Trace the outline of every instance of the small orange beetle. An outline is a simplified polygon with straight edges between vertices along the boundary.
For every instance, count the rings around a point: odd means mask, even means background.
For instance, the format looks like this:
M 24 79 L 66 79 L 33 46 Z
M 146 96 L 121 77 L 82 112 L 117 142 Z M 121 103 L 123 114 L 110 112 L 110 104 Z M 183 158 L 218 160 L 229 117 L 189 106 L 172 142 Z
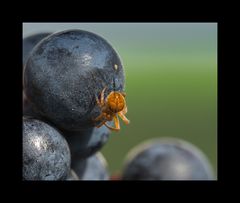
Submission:
M 104 125 L 110 129 L 111 130 L 115 131 L 119 131 L 120 130 L 120 126 L 118 116 L 123 120 L 125 124 L 129 124 L 130 122 L 125 116 L 125 115 L 127 112 L 127 108 L 125 98 L 126 94 L 124 92 L 112 91 L 104 100 L 104 93 L 106 89 L 106 87 L 101 91 L 100 102 L 99 100 L 97 96 L 96 95 L 96 100 L 98 105 L 101 109 L 102 113 L 96 118 L 95 117 L 94 121 L 101 121 L 101 123 L 97 126 L 98 128 Z M 105 122 L 109 121 L 112 121 L 114 119 L 115 128 L 110 126 Z

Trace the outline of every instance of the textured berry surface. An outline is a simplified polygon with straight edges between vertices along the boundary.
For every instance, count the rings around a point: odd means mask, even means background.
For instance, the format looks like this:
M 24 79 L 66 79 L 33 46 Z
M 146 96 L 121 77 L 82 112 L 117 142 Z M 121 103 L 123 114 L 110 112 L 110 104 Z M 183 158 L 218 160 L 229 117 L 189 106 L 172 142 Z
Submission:
M 28 59 L 24 73 L 24 86 L 27 99 L 35 106 L 40 114 L 46 119 L 54 123 L 58 129 L 71 130 L 80 130 L 88 127 L 92 127 L 97 124 L 92 121 L 101 113 L 100 108 L 96 105 L 96 101 L 95 97 L 107 86 L 105 97 L 113 90 L 120 91 L 124 90 L 124 84 L 125 80 L 123 68 L 121 61 L 117 53 L 107 41 L 98 35 L 88 32 L 80 30 L 69 30 L 50 35 L 35 46 Z
M 23 66 L 25 65 L 28 58 L 32 50 L 40 41 L 52 33 L 37 33 L 24 38 L 23 40 L 22 49 L 22 56 Z M 29 102 L 28 102 L 25 94 L 23 91 L 23 115 L 25 115 L 37 117 L 38 114 L 35 112 L 34 112 L 32 104 Z
M 35 46 L 36 46 L 38 42 L 39 42 L 44 38 L 51 34 L 52 33 L 37 33 L 39 34 L 34 34 L 24 38 L 23 41 L 22 50 L 22 54 L 23 64 L 24 66 L 26 62 L 30 54 L 30 53 L 34 47 Z
M 123 173 L 122 180 L 210 180 L 214 179 L 212 169 L 210 164 L 204 154 L 198 149 L 194 146 L 184 141 L 179 140 L 175 139 L 161 139 L 146 143 L 137 147 L 130 152 Z
M 23 118 L 23 180 L 62 180 L 66 179 L 69 173 L 70 169 L 70 151 L 67 143 L 63 136 L 55 129 L 49 125 L 41 121 L 34 119 L 27 118 Z
M 99 128 L 95 127 L 77 132 L 62 132 L 62 133 L 66 139 L 69 145 L 72 157 L 73 156 L 78 156 L 78 158 L 84 158 L 88 157 L 92 155 L 98 151 L 105 145 L 108 140 L 110 134 L 110 130 L 107 127 L 103 126 Z
M 109 180 L 109 174 L 107 168 L 107 163 L 105 159 L 101 153 L 98 153 L 86 159 L 80 159 L 77 157 L 72 158 L 72 167 L 78 176 L 80 180 Z

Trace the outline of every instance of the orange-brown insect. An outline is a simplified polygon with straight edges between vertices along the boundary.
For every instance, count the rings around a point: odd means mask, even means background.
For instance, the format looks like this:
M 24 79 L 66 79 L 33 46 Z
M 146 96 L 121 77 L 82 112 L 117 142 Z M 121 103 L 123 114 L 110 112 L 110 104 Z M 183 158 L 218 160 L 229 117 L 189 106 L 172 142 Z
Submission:
M 123 120 L 125 124 L 129 124 L 130 122 L 125 116 L 125 115 L 127 112 L 127 108 L 125 98 L 126 94 L 122 92 L 114 91 L 110 92 L 110 94 L 104 100 L 104 93 L 106 89 L 106 87 L 101 91 L 100 102 L 97 96 L 96 99 L 96 100 L 99 107 L 100 107 L 102 112 L 98 117 L 93 120 L 96 121 L 101 121 L 101 123 L 97 126 L 98 128 L 104 125 L 110 129 L 114 131 L 118 131 L 120 130 L 120 126 L 118 116 Z M 105 122 L 109 121 L 112 121 L 114 119 L 115 128 L 110 126 Z

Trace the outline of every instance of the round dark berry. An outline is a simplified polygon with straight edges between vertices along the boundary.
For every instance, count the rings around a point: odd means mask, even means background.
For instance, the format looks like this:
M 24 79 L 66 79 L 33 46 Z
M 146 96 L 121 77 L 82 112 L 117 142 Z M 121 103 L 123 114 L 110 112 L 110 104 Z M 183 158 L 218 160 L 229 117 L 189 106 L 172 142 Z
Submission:
M 102 148 L 108 140 L 110 134 L 110 130 L 107 127 L 103 126 L 99 128 L 95 127 L 77 132 L 69 132 L 65 131 L 61 133 L 65 136 L 65 137 L 67 141 L 68 142 L 72 157 L 74 156 L 78 156 L 78 158 L 85 158 L 91 156 Z
M 128 156 L 128 160 L 126 162 L 122 177 L 123 180 L 210 180 L 214 179 L 212 167 L 206 157 L 199 149 L 192 145 L 187 142 L 181 140 L 175 139 L 158 139 L 160 140 L 151 141 L 138 146 L 131 151 Z
M 55 33 L 42 40 L 32 51 L 26 65 L 24 75 L 24 86 L 27 99 L 33 104 L 41 115 L 46 119 L 54 123 L 57 128 L 71 131 L 75 131 L 94 126 L 98 124 L 93 122 L 94 118 L 100 115 L 101 111 L 99 107 L 96 103 L 96 96 L 99 96 L 102 90 L 106 87 L 105 97 L 112 91 L 123 91 L 125 78 L 122 63 L 117 53 L 109 43 L 104 39 L 96 34 L 80 30 L 68 30 L 61 32 Z
M 109 174 L 107 168 L 107 163 L 105 159 L 101 153 L 98 153 L 86 159 L 80 159 L 77 157 L 72 158 L 72 167 L 78 176 L 80 180 L 109 180 Z
M 39 120 L 27 118 L 23 118 L 23 180 L 62 180 L 66 179 L 69 173 L 70 169 L 70 151 L 67 143 L 63 136 L 55 129 L 49 125 Z

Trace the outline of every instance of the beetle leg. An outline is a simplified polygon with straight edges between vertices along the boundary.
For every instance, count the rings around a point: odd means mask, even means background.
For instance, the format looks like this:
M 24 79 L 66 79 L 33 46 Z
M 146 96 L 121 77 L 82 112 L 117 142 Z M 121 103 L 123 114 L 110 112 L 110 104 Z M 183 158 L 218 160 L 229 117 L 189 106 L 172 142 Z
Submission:
M 101 105 L 104 105 L 104 93 L 107 87 L 106 87 L 102 90 L 101 94 L 101 98 L 100 101 Z
M 114 123 L 116 127 L 115 128 L 110 126 L 106 123 L 104 125 L 110 129 L 111 130 L 115 131 L 119 131 L 120 130 L 120 126 L 118 117 L 116 115 L 112 118 L 114 118 Z
M 123 114 L 126 114 L 128 110 L 126 104 L 124 108 L 122 111 Z
M 96 101 L 98 106 L 101 107 L 101 104 L 97 96 L 96 97 Z
M 119 112 L 118 114 L 124 122 L 125 124 L 129 124 L 130 122 L 122 112 Z
M 119 120 L 116 114 L 114 117 L 114 122 L 116 129 L 119 129 L 120 131 L 120 125 Z
M 98 125 L 95 127 L 99 128 L 103 125 L 104 125 L 106 121 L 103 121 Z

